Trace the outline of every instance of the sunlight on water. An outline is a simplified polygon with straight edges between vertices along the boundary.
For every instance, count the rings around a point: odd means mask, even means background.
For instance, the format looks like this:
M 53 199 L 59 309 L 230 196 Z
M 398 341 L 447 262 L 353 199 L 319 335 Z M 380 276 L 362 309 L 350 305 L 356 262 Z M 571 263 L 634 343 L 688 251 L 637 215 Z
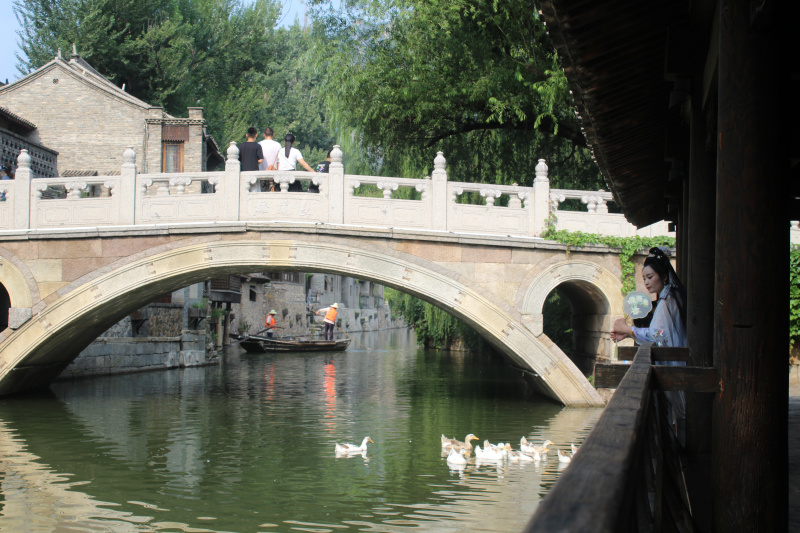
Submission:
M 529 393 L 519 375 L 501 361 L 482 354 L 444 353 L 417 349 L 409 331 L 397 330 L 355 338 L 370 349 L 351 349 L 345 352 L 267 355 L 231 353 L 217 366 L 54 383 L 50 394 L 0 400 L 0 527 L 4 530 L 35 531 L 296 531 L 319 532 L 358 531 L 519 531 L 563 470 L 554 451 L 582 443 L 600 415 L 601 410 L 564 408 Z M 494 443 L 509 442 L 516 450 L 523 435 L 535 445 L 549 439 L 555 443 L 541 463 L 484 462 L 471 457 L 467 465 L 450 467 L 441 453 L 440 435 L 462 439 L 469 432 Z M 366 452 L 336 457 L 335 443 L 359 443 L 371 436 Z

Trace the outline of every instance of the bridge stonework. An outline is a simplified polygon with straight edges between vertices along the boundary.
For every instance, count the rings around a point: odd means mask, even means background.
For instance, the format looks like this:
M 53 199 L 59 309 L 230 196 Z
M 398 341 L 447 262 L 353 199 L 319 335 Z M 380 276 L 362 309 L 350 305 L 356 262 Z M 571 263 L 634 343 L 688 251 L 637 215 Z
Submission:
M 47 385 L 91 341 L 127 314 L 172 290 L 219 276 L 252 271 L 285 270 L 334 273 L 369 280 L 412 294 L 444 309 L 476 329 L 518 368 L 530 375 L 541 392 L 569 406 L 602 405 L 602 400 L 575 364 L 543 332 L 543 308 L 546 297 L 557 286 L 573 307 L 574 359 L 611 355 L 610 316 L 621 314 L 620 268 L 617 254 L 601 246 L 575 250 L 538 238 L 548 213 L 556 213 L 560 223 L 622 235 L 636 232 L 620 215 L 609 214 L 605 205 L 609 193 L 549 190 L 544 162 L 537 165 L 533 187 L 491 186 L 447 181 L 444 156 L 438 154 L 430 179 L 409 179 L 345 175 L 340 150 L 334 147 L 329 175 L 303 172 L 240 172 L 236 145 L 230 145 L 225 172 L 137 175 L 134 150 L 127 149 L 120 176 L 103 176 L 82 181 L 66 178 L 39 178 L 32 175 L 29 156 L 23 151 L 18 159 L 17 180 L 0 184 L 0 281 L 10 296 L 9 328 L 0 334 L 0 394 L 9 394 Z M 566 198 L 581 198 L 590 212 L 559 212 L 557 203 Z M 281 192 L 254 192 L 251 186 L 261 179 L 274 179 Z M 317 184 L 320 193 L 288 192 L 296 180 Z M 485 205 L 462 204 L 457 198 L 470 190 L 485 198 Z M 382 190 L 382 198 L 361 196 L 355 193 L 364 183 Z M 392 198 L 399 187 L 417 190 L 417 199 Z M 104 191 L 97 197 L 87 192 L 93 179 Z M 187 188 L 199 180 L 208 186 Z
M 569 252 L 555 243 L 509 238 L 493 238 L 397 233 L 364 229 L 341 232 L 324 228 L 301 228 L 247 223 L 207 233 L 207 229 L 169 228 L 120 231 L 75 239 L 56 234 L 28 240 L 0 242 L 0 280 L 9 290 L 13 309 L 29 309 L 31 318 L 0 334 L 0 395 L 46 385 L 92 340 L 131 311 L 176 288 L 226 274 L 276 269 L 335 273 L 369 280 L 405 291 L 441 307 L 475 328 L 517 367 L 535 375 L 540 391 L 568 405 L 599 405 L 603 402 L 575 365 L 542 331 L 542 308 L 546 295 L 557 286 L 587 312 L 573 316 L 578 350 L 591 355 L 607 355 L 612 346 L 606 334 L 611 314 L 620 314 L 619 260 L 605 249 Z

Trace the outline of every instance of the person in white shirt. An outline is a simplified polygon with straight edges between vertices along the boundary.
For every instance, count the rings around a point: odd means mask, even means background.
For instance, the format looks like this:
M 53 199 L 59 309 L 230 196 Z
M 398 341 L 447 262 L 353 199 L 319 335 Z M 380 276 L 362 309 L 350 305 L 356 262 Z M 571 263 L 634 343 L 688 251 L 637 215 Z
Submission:
M 272 128 L 266 127 L 263 132 L 264 139 L 258 143 L 261 145 L 264 158 L 260 166 L 260 170 L 273 170 L 277 169 L 277 155 L 281 148 L 280 142 L 274 140 L 274 132 Z
M 264 139 L 258 143 L 262 147 L 263 159 L 259 166 L 259 170 L 277 170 L 277 157 L 281 147 L 280 143 L 274 140 L 274 131 L 271 127 L 266 127 L 263 132 Z M 259 180 L 251 186 L 251 192 L 260 192 L 263 190 L 273 190 L 274 183 L 272 179 L 266 180 Z M 267 186 L 262 188 L 262 183 Z
M 291 171 L 295 170 L 298 162 L 306 170 L 310 172 L 315 172 L 304 160 L 300 151 L 293 147 L 295 140 L 295 136 L 292 134 L 287 134 L 284 139 L 284 148 L 278 152 L 278 170 L 283 171 Z

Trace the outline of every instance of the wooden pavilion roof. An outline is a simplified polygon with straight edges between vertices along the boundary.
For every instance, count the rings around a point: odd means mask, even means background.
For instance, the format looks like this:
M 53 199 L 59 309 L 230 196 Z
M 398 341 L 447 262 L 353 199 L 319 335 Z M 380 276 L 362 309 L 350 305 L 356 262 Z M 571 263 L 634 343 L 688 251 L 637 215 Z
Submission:
M 689 0 L 658 0 L 645 2 L 634 0 L 607 2 L 592 0 L 536 0 L 569 82 L 585 135 L 600 168 L 619 205 L 630 222 L 641 227 L 665 218 L 670 219 L 665 195 L 668 175 L 671 165 L 665 158 L 665 147 L 670 121 L 669 101 L 675 84 L 665 76 L 665 57 L 671 28 L 684 27 L 693 5 Z

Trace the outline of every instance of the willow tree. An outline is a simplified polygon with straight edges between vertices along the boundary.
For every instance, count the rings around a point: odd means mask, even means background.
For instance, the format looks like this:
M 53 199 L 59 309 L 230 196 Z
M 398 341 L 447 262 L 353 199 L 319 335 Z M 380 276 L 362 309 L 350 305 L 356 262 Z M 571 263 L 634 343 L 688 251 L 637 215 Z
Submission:
M 536 160 L 544 157 L 553 170 L 553 183 L 560 187 L 597 189 L 602 183 L 576 119 L 566 79 L 545 30 L 531 1 L 479 2 L 464 0 L 366 0 L 343 2 L 339 7 L 318 1 L 314 5 L 328 75 L 325 91 L 335 124 L 357 142 L 352 147 L 370 156 L 375 171 L 396 175 L 412 169 L 419 174 L 430 167 L 436 150 L 444 150 L 451 179 L 462 181 L 530 185 Z

